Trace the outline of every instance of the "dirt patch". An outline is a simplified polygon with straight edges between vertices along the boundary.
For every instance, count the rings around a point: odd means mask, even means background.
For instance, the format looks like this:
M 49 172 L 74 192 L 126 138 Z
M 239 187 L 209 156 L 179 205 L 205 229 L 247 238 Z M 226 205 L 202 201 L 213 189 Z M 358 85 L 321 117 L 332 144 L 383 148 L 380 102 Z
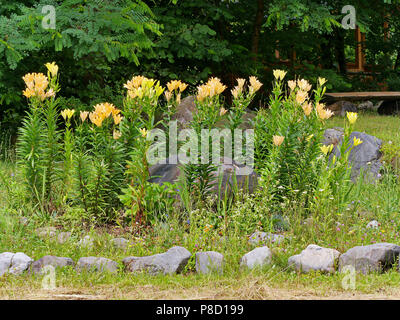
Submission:
M 110 286 L 93 289 L 87 289 L 74 290 L 66 288 L 58 288 L 54 290 L 31 290 L 29 291 L 18 289 L 14 291 L 10 290 L 0 290 L 0 299 L 6 299 L 17 300 L 21 299 L 34 300 L 99 300 L 118 299 L 139 300 L 143 299 L 160 300 L 226 300 L 230 299 L 235 300 L 316 300 L 377 300 L 400 299 L 400 289 L 383 289 L 379 290 L 375 293 L 364 293 L 348 291 L 322 291 L 311 289 L 286 289 L 274 288 L 264 285 L 249 284 L 248 286 L 240 288 L 228 287 L 223 288 L 201 287 L 183 288 L 171 290 L 171 289 L 164 290 L 152 285 L 120 289 Z

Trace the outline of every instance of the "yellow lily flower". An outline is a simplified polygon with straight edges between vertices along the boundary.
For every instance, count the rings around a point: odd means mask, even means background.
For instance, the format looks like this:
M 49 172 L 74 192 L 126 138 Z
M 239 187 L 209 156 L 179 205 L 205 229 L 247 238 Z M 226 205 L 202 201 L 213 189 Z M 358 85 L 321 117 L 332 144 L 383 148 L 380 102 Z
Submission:
M 297 86 L 296 81 L 292 80 L 289 80 L 288 83 L 288 85 L 291 91 L 294 91 L 296 87 Z
M 296 93 L 296 99 L 297 103 L 302 104 L 303 104 L 308 97 L 308 93 L 306 91 L 300 90 Z
M 260 89 L 263 84 L 256 78 L 258 77 L 252 76 L 250 78 L 249 76 L 250 87 L 253 88 L 254 92 L 256 92 Z M 285 76 L 283 75 L 287 73 L 282 71 L 280 71 L 284 73 L 284 74 L 280 73 L 279 74 L 284 77 Z
M 306 92 L 310 91 L 312 87 L 307 80 L 303 79 L 299 80 L 297 82 L 298 87 L 303 91 L 307 91 Z
M 318 80 L 319 85 L 322 86 L 327 82 L 327 79 L 319 77 Z
M 326 155 L 330 153 L 333 149 L 334 145 L 332 144 L 327 146 L 325 145 L 321 146 L 320 148 L 323 153 L 324 154 Z
M 123 117 L 121 115 L 117 114 L 116 114 L 112 116 L 114 117 L 113 118 L 115 125 L 117 125 L 122 121 Z
M 286 71 L 277 69 L 278 70 L 273 70 L 273 74 L 275 78 L 276 79 L 280 81 L 283 80 L 283 79 L 287 73 Z
M 118 139 L 122 136 L 122 133 L 116 130 L 114 130 L 113 133 L 113 139 L 117 140 Z
M 81 111 L 80 114 L 81 121 L 84 122 L 87 118 L 89 114 L 89 112 L 85 111 Z
M 358 138 L 354 137 L 353 140 L 353 146 L 355 147 L 361 144 L 362 143 L 364 142 Z
M 58 76 L 57 75 L 58 71 L 58 67 L 55 62 L 51 62 L 53 63 L 46 63 L 45 65 L 46 67 L 50 73 L 52 77 Z
M 347 118 L 350 123 L 350 124 L 354 124 L 356 122 L 358 115 L 357 113 L 353 112 L 347 112 L 346 114 Z
M 283 143 L 284 139 L 284 138 L 285 137 L 281 136 L 274 135 L 273 138 L 273 143 L 275 146 L 279 146 Z
M 302 105 L 302 108 L 306 116 L 309 116 L 311 114 L 312 108 L 312 104 L 310 103 L 306 103 Z
M 139 130 L 143 138 L 144 137 L 145 138 L 147 136 L 148 132 L 146 129 L 147 128 L 143 128 L 139 129 Z

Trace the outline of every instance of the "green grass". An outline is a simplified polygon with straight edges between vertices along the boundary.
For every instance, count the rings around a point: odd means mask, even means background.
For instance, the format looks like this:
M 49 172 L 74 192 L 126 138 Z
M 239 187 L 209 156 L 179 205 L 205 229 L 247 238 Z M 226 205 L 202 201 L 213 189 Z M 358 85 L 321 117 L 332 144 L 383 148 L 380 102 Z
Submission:
M 355 130 L 369 134 L 377 137 L 381 139 L 385 142 L 391 141 L 395 144 L 400 145 L 400 116 L 381 116 L 375 113 L 366 113 L 360 114 L 355 126 Z M 328 127 L 332 128 L 335 127 L 343 127 L 345 119 L 342 117 L 334 117 L 328 120 Z

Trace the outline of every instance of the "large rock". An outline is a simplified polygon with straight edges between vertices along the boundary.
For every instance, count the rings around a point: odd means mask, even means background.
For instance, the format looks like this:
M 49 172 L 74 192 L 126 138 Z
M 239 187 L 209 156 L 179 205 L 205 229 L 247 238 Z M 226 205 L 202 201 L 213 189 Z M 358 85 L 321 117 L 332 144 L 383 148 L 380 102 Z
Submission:
M 1 276 L 6 273 L 14 274 L 17 275 L 21 274 L 29 268 L 33 261 L 33 259 L 32 259 L 25 254 L 20 252 L 16 253 L 5 252 L 5 253 L 0 254 L 0 276 Z
M 193 96 L 188 96 L 181 100 L 181 103 L 179 104 L 175 113 L 171 118 L 171 120 L 176 120 L 178 123 L 178 129 L 181 129 L 188 128 L 190 123 L 193 119 L 193 115 L 196 111 L 197 109 L 194 102 L 195 97 Z
M 150 256 L 138 257 L 127 257 L 122 261 L 126 269 L 131 272 L 145 271 L 153 275 L 160 274 L 167 274 L 180 273 L 184 269 L 188 262 L 192 254 L 186 249 L 182 247 L 177 246 L 170 248 L 167 252 Z
M 327 109 L 332 111 L 334 114 L 335 115 L 345 116 L 346 114 L 346 112 L 357 112 L 358 110 L 356 105 L 350 102 L 346 101 L 338 101 L 326 107 Z
M 32 273 L 36 273 L 39 274 L 43 272 L 43 268 L 47 266 L 52 266 L 55 268 L 60 268 L 68 266 L 72 266 L 74 265 L 74 261 L 70 258 L 47 255 L 36 261 L 31 264 L 30 270 Z
M 379 151 L 382 144 L 381 140 L 368 134 L 354 131 L 350 134 L 351 147 L 354 136 L 364 142 L 353 148 L 350 154 L 349 158 L 352 168 L 351 178 L 354 180 L 359 176 L 361 168 L 367 173 L 367 177 L 370 177 L 374 179 L 378 179 L 380 170 L 382 166 L 381 160 L 382 153 Z M 333 156 L 340 157 L 340 153 L 339 149 L 343 139 L 343 133 L 341 130 L 333 129 L 327 129 L 324 134 L 324 139 L 323 144 L 328 145 L 333 144 L 335 147 L 330 157 L 332 158 Z
M 1 276 L 7 272 L 8 272 L 9 269 L 11 265 L 12 259 L 12 258 L 14 255 L 14 253 L 6 252 L 0 254 L 0 276 Z
M 360 272 L 364 274 L 375 271 L 380 272 L 385 271 L 393 266 L 398 260 L 400 252 L 400 246 L 394 244 L 388 243 L 379 243 L 365 246 L 357 246 L 348 250 L 348 251 L 340 256 L 339 263 L 339 268 L 340 272 L 345 266 L 351 266 L 355 268 L 355 270 Z
M 243 188 L 248 192 L 253 193 L 257 185 L 257 175 L 252 167 L 240 164 L 228 157 L 222 157 L 221 162 L 213 173 L 215 180 L 211 190 L 218 195 L 218 191 L 223 195 L 226 189 L 230 190 L 236 180 L 238 188 Z M 151 178 L 150 177 L 149 182 L 156 183 L 162 185 L 166 182 L 171 183 L 175 183 L 178 179 L 181 173 L 181 167 L 180 162 L 177 156 L 173 156 L 166 159 L 165 163 L 160 163 L 152 166 L 149 170 Z M 218 185 L 219 181 L 218 179 L 222 174 L 222 181 L 220 191 Z
M 296 270 L 306 273 L 312 271 L 316 271 L 334 273 L 335 269 L 336 262 L 341 253 L 334 249 L 326 248 L 321 247 L 317 245 L 311 244 L 304 250 L 300 254 L 292 256 L 288 259 L 289 266 L 293 266 Z
M 200 252 L 196 253 L 196 271 L 199 273 L 206 274 L 214 272 L 221 273 L 222 273 L 223 269 L 223 264 L 224 256 L 220 253 L 213 251 L 208 251 L 204 252 Z
M 373 111 L 375 108 L 374 104 L 370 101 L 365 101 L 363 102 L 362 102 L 357 106 L 358 110 L 365 111 Z
M 118 270 L 118 266 L 117 262 L 111 260 L 106 258 L 100 257 L 84 257 L 79 259 L 76 268 L 79 271 L 85 270 L 90 271 L 105 272 L 116 273 Z
M 251 251 L 244 255 L 241 259 L 240 266 L 242 267 L 246 266 L 250 269 L 252 269 L 258 266 L 262 266 L 267 265 L 271 263 L 272 255 L 272 253 L 270 249 L 266 246 L 262 247 L 259 247 Z
M 195 103 L 195 96 L 188 96 L 181 100 L 181 102 L 178 106 L 175 113 L 171 118 L 172 121 L 176 120 L 178 124 L 178 130 L 189 128 L 190 124 L 193 119 L 193 114 L 197 113 L 197 109 Z M 241 129 L 248 129 L 253 128 L 252 121 L 257 113 L 251 110 L 247 109 L 246 110 L 242 117 L 242 122 L 239 127 Z M 216 124 L 216 126 L 221 128 L 225 126 L 228 117 L 226 117 Z

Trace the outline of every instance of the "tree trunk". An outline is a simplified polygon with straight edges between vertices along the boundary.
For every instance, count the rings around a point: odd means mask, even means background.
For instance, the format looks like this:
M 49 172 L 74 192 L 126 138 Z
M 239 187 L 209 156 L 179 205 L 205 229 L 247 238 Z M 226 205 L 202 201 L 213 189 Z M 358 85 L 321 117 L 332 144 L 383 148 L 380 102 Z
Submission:
M 254 26 L 254 30 L 252 40 L 252 46 L 251 50 L 252 54 L 252 58 L 255 62 L 257 59 L 257 57 L 259 49 L 259 45 L 261 29 L 264 15 L 264 0 L 257 0 L 257 9 L 255 21 Z
M 335 31 L 335 39 L 336 37 L 334 44 L 335 45 L 336 57 L 338 64 L 339 68 L 339 72 L 344 75 L 347 73 L 346 63 L 345 52 L 345 48 L 343 31 L 342 30 L 337 28 Z

